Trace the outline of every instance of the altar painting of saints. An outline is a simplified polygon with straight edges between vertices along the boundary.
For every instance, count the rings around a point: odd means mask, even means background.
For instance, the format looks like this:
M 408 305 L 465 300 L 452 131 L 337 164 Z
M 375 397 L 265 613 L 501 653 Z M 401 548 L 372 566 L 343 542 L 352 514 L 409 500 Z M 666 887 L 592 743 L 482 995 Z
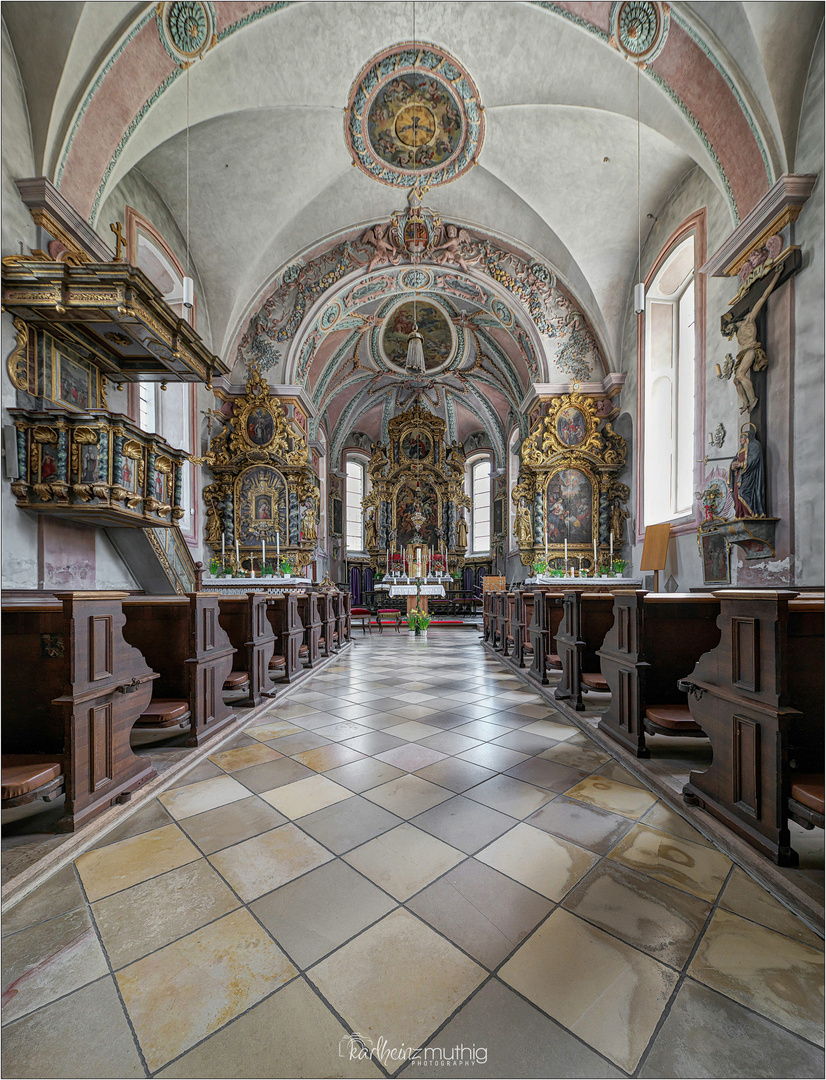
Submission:
M 422 460 L 427 457 L 430 450 L 430 440 L 428 436 L 419 432 L 413 432 L 404 437 L 402 444 L 402 451 L 405 456 L 412 460 Z
M 122 481 L 123 487 L 134 491 L 134 472 L 131 460 L 124 457 L 122 471 Z
M 424 485 L 418 493 L 410 488 L 400 490 L 397 497 L 397 518 L 398 546 L 405 549 L 417 534 L 416 528 L 411 518 L 418 497 L 425 519 L 418 532 L 424 545 L 438 548 L 438 502 L 434 490 Z
M 164 497 L 164 488 L 163 473 L 156 470 L 154 482 L 154 495 L 155 499 L 162 502 Z
M 272 414 L 260 406 L 251 411 L 247 420 L 247 435 L 250 441 L 257 446 L 265 446 L 272 440 L 274 431 Z
M 41 461 L 41 481 L 45 481 L 55 476 L 57 471 L 55 457 L 53 449 L 48 446 L 44 446 L 42 450 Z
M 80 409 L 88 409 L 89 401 L 89 372 L 79 365 L 74 363 L 61 354 L 60 359 L 60 399 L 65 403 Z
M 566 447 L 573 447 L 578 445 L 584 440 L 586 428 L 585 418 L 580 410 L 571 406 L 561 409 L 557 417 L 557 436 Z
M 272 518 L 272 502 L 270 496 L 262 495 L 258 495 L 255 501 L 255 519 L 258 521 L 270 521 Z
M 98 444 L 84 444 L 81 450 L 81 483 L 93 483 L 97 480 L 98 460 Z
M 562 544 L 567 539 L 569 544 L 588 544 L 592 543 L 593 501 L 591 483 L 583 473 L 576 469 L 564 469 L 552 475 L 547 488 L 547 523 L 549 543 Z

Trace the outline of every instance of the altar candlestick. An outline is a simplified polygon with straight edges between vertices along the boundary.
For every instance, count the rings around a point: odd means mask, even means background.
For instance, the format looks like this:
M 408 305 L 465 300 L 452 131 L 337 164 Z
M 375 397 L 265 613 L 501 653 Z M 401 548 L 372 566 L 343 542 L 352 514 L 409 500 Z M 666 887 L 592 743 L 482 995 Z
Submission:
M 276 537 L 277 553 L 277 559 L 280 564 L 280 531 L 277 531 Z
M 610 535 L 610 557 L 611 569 L 613 569 L 613 532 Z
M 597 567 L 597 542 L 595 537 L 593 541 L 594 559 L 594 575 L 596 575 Z
M 564 550 L 565 570 L 566 575 L 567 573 L 568 548 L 567 537 L 564 542 Z
M 265 544 L 265 540 L 262 539 L 262 561 L 261 565 L 262 569 L 263 574 L 263 569 L 266 563 Z
M 225 532 L 222 532 L 222 564 L 225 558 Z
M 545 537 L 545 549 L 546 563 L 547 561 L 549 552 L 548 551 L 548 541 L 547 530 L 546 528 Z
M 240 572 L 241 567 L 240 562 L 239 547 L 237 537 L 235 541 L 236 561 L 236 573 Z

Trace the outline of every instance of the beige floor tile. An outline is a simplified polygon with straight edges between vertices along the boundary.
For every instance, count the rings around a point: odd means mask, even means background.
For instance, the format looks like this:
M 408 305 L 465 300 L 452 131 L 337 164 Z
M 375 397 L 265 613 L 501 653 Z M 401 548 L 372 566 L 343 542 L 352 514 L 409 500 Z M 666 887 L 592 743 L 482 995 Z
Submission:
M 533 813 L 554 797 L 554 793 L 539 788 L 513 777 L 499 775 L 474 787 L 465 793 L 468 798 L 486 805 L 503 813 L 518 819 L 524 818 Z
M 526 824 L 521 823 L 475 855 L 476 859 L 554 901 L 559 901 L 588 871 L 598 860 L 598 856 L 569 842 Z
M 74 861 L 89 900 L 94 901 L 200 858 L 200 853 L 176 824 L 171 824 L 81 855 Z
M 2 932 L 4 936 L 29 926 L 58 916 L 85 905 L 85 899 L 74 866 L 70 864 L 59 871 L 3 915 L 2 924 Z
M 290 819 L 296 819 L 353 796 L 353 792 L 348 789 L 321 775 L 314 775 L 263 793 L 259 796 Z
M 221 776 L 196 783 L 185 788 L 169 791 L 159 796 L 159 800 L 174 819 L 181 820 L 249 797 L 249 789 L 230 776 Z
M 566 909 L 670 966 L 681 969 L 687 961 L 711 911 L 708 903 L 620 865 L 610 860 L 603 860 L 565 899 L 563 905 Z
M 525 726 L 520 729 L 525 732 L 542 736 L 557 741 L 564 741 L 578 734 L 578 729 L 559 718 L 555 720 L 540 720 L 535 723 Z
M 398 909 L 310 970 L 309 977 L 354 1032 L 369 1040 L 375 1047 L 382 1038 L 386 1051 L 423 1046 L 428 1037 L 466 999 L 485 977 L 484 970 L 407 911 Z M 400 1062 L 385 1055 L 383 1062 L 391 1073 L 397 1070 Z
M 209 860 L 245 902 L 255 899 L 334 858 L 332 854 L 292 824 L 287 824 L 213 854 Z
M 294 758 L 309 768 L 317 772 L 325 772 L 331 769 L 363 759 L 364 755 L 353 749 L 338 743 L 331 744 L 302 752 L 294 755 Z
M 648 813 L 641 819 L 643 823 L 664 832 L 696 843 L 702 846 L 713 847 L 713 844 L 709 841 L 687 821 L 661 801 L 657 801 Z
M 240 902 L 206 860 L 199 860 L 96 902 L 92 909 L 99 933 L 113 968 L 118 969 L 237 908 Z
M 561 909 L 557 909 L 500 970 L 501 979 L 526 997 L 580 1038 L 626 1071 L 633 1073 L 678 980 L 677 973 L 633 948 Z
M 362 1058 L 356 1049 L 351 1059 L 349 1034 L 302 980 L 295 980 L 159 1073 L 161 1078 L 193 1078 L 265 1077 L 276 1078 L 308 1077 L 377 1078 L 385 1076 L 369 1058 Z
M 652 807 L 657 800 L 654 795 L 645 789 L 633 787 L 616 781 L 591 775 L 564 792 L 566 797 L 582 801 L 635 820 Z
M 726 856 L 714 849 L 687 841 L 637 823 L 611 852 L 609 858 L 656 879 L 709 901 L 715 900 L 731 868 L 731 862 Z
M 124 1078 L 145 1077 L 145 1072 L 112 978 L 107 976 L 6 1027 L 3 1032 L 3 1076 L 7 1078 L 55 1077 Z M 89 1037 L 92 1032 L 105 1034 L 105 1038 Z
M 280 737 L 298 733 L 304 729 L 295 726 L 286 721 L 280 720 L 246 729 L 244 733 L 259 741 L 264 742 L 272 740 L 276 740 Z
M 640 780 L 616 761 L 612 760 L 597 770 L 597 775 L 607 779 L 614 780 L 632 787 L 636 787 L 644 790 L 648 790 Z
M 180 826 L 200 849 L 207 855 L 261 833 L 266 832 L 286 823 L 287 819 L 258 797 L 252 796 L 248 798 L 184 820 Z
M 735 866 L 720 899 L 720 907 L 820 950 L 824 950 L 824 941 L 782 904 L 776 900 L 760 885 L 751 878 L 739 867 Z
M 410 818 L 453 796 L 452 792 L 413 775 L 407 774 L 379 786 L 363 792 L 363 797 L 382 806 L 386 809 L 402 818 Z
M 218 765 L 227 772 L 232 772 L 279 758 L 282 754 L 266 745 L 262 744 L 254 744 L 210 755 L 209 760 Z
M 611 759 L 608 755 L 599 750 L 596 744 L 584 745 L 572 738 L 541 752 L 538 756 L 566 766 L 588 772 L 592 771 Z
M 416 741 L 440 734 L 442 729 L 435 726 L 413 720 L 384 729 L 385 733 L 394 737 L 408 741 Z
M 404 901 L 467 857 L 464 853 L 406 822 L 343 856 L 345 861 L 400 901 Z
M 116 977 L 150 1071 L 156 1070 L 275 990 L 297 974 L 296 970 L 249 912 L 240 909 L 122 970 Z
M 689 974 L 699 981 L 820 1046 L 824 1045 L 823 1017 L 824 1011 L 823 977 L 824 953 L 728 912 L 717 909 L 689 968 Z
M 109 969 L 86 907 L 23 930 L 4 939 L 2 953 L 2 1017 L 4 1025 L 107 974 Z

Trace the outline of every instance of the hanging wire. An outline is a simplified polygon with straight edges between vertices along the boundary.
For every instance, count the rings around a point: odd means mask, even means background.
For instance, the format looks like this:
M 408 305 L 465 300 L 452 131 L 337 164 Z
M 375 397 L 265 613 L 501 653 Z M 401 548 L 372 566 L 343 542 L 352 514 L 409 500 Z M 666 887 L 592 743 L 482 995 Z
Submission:
M 188 65 L 186 71 L 186 250 L 187 276 L 191 277 L 190 254 L 190 71 Z
M 639 282 L 642 278 L 641 271 L 641 177 L 640 154 L 640 64 L 637 62 L 637 177 L 638 225 L 638 272 L 637 279 Z

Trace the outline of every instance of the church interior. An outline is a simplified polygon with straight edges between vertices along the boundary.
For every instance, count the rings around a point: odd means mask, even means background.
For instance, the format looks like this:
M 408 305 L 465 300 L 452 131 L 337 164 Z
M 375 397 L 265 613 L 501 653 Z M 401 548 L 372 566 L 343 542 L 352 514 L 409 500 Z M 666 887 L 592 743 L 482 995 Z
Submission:
M 4 1077 L 412 1077 L 453 1068 L 476 1077 L 822 1077 L 824 1073 L 824 3 L 489 0 L 53 2 L 2 2 L 2 1065 Z

